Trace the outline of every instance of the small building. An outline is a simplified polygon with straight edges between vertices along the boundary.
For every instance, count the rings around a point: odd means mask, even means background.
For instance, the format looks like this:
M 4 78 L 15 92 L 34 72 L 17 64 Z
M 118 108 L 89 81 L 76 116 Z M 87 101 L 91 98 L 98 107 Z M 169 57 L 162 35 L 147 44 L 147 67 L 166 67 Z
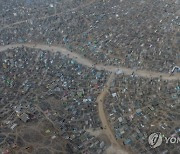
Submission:
M 140 108 L 136 110 L 136 112 L 138 115 L 142 113 L 142 110 Z
M 25 113 L 24 113 L 20 115 L 20 119 L 24 122 L 26 122 L 30 119 L 28 115 Z
M 120 122 L 122 122 L 123 118 L 122 120 L 122 117 L 119 117 L 118 120 Z

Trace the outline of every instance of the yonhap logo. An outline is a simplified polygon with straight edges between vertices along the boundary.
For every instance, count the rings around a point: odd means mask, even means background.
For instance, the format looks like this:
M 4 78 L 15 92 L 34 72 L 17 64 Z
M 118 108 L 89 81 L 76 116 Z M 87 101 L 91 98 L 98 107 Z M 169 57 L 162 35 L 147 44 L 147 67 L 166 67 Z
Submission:
M 163 140 L 165 140 L 165 143 L 168 144 L 168 143 L 175 144 L 179 144 L 180 142 L 180 137 L 176 136 L 178 134 L 174 134 L 169 137 L 166 137 L 159 132 L 155 133 L 153 133 L 149 136 L 148 141 L 151 147 L 151 148 L 155 148 L 161 145 Z
M 162 136 L 160 132 L 156 132 L 158 133 L 154 133 L 149 136 L 148 141 L 152 148 L 155 148 L 161 145 L 162 143 Z

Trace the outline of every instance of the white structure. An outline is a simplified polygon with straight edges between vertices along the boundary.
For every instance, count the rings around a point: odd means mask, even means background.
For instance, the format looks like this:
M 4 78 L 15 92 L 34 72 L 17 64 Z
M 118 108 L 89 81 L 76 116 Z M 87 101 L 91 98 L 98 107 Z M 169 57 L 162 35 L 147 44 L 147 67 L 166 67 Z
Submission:
M 178 66 L 174 66 L 172 70 L 171 69 L 171 73 L 174 73 L 175 71 L 180 72 L 180 67 Z

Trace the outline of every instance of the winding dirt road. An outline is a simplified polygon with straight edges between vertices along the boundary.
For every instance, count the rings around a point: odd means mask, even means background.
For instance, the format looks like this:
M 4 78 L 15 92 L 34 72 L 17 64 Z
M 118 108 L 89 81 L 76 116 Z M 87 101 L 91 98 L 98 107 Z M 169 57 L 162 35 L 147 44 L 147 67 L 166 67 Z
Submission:
M 163 73 L 150 71 L 144 70 L 137 70 L 135 71 L 134 69 L 118 66 L 106 66 L 102 64 L 98 64 L 94 65 L 94 63 L 88 59 L 77 53 L 73 52 L 70 51 L 60 46 L 50 46 L 42 44 L 36 44 L 38 45 L 33 44 L 29 44 L 27 43 L 25 44 L 13 44 L 5 46 L 0 46 L 0 52 L 5 50 L 14 48 L 19 47 L 25 46 L 26 47 L 39 49 L 52 51 L 53 52 L 57 52 L 57 51 L 64 55 L 68 56 L 68 57 L 73 59 L 77 61 L 79 63 L 88 67 L 94 67 L 98 70 L 104 70 L 110 72 L 115 73 L 119 70 L 120 70 L 126 75 L 130 75 L 134 72 L 135 75 L 146 78 L 157 78 L 161 77 L 164 80 L 178 80 L 180 79 L 180 75 L 178 74 L 173 75 L 175 76 L 170 76 L 170 74 L 168 73 Z
M 130 75 L 134 72 L 135 75 L 146 78 L 158 78 L 161 76 L 162 79 L 167 80 L 178 80 L 180 79 L 180 75 L 178 74 L 171 76 L 167 73 L 162 73 L 149 71 L 143 70 L 138 70 L 136 71 L 132 69 L 119 66 L 120 67 L 114 66 L 106 66 L 102 64 L 98 64 L 94 65 L 94 63 L 88 59 L 77 53 L 72 52 L 62 47 L 58 46 L 51 46 L 40 44 L 34 45 L 36 44 L 31 44 L 25 43 L 27 44 L 15 44 L 4 46 L 0 46 L 0 52 L 4 51 L 8 49 L 11 49 L 24 46 L 25 47 L 39 49 L 44 50 L 48 50 L 54 52 L 59 52 L 64 55 L 65 55 L 70 58 L 75 60 L 79 63 L 88 67 L 93 67 L 97 69 L 98 70 L 104 70 L 110 72 L 111 74 L 104 88 L 100 94 L 97 99 L 99 116 L 102 123 L 103 131 L 103 133 L 107 135 L 108 138 L 111 143 L 111 147 L 108 148 L 106 152 L 109 154 L 113 153 L 114 154 L 127 154 L 126 150 L 123 150 L 122 145 L 119 144 L 116 140 L 110 125 L 109 125 L 107 117 L 104 108 L 104 101 L 106 94 L 107 94 L 112 82 L 113 81 L 115 77 L 115 73 L 119 70 L 120 70 L 126 75 Z
M 104 101 L 105 97 L 107 94 L 111 84 L 114 79 L 115 76 L 114 73 L 112 73 L 109 78 L 105 86 L 104 87 L 104 88 L 100 94 L 97 99 L 98 106 L 98 110 L 100 118 L 103 122 L 102 125 L 104 132 L 106 132 L 105 134 L 107 135 L 113 145 L 117 146 L 117 143 L 111 130 L 109 126 L 108 128 L 108 121 L 105 114 L 104 109 Z
M 128 153 L 124 150 L 123 149 L 122 145 L 119 144 L 115 138 L 115 137 L 111 129 L 111 126 L 109 124 L 104 108 L 104 101 L 105 97 L 107 94 L 112 83 L 115 78 L 115 74 L 113 73 L 111 73 L 110 77 L 109 77 L 107 82 L 104 87 L 104 88 L 100 94 L 97 99 L 98 106 L 98 110 L 99 116 L 102 122 L 103 133 L 106 135 L 111 143 L 111 146 L 107 149 L 106 153 L 109 154 L 113 153 L 114 154 L 126 154 Z

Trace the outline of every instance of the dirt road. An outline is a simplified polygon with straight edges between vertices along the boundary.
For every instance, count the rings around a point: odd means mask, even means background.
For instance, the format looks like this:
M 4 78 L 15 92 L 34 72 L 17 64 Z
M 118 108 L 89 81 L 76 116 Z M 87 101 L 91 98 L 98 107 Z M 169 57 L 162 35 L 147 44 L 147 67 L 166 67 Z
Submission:
M 100 94 L 97 99 L 98 107 L 98 111 L 100 119 L 102 123 L 103 131 L 103 133 L 107 135 L 108 138 L 111 143 L 111 147 L 106 150 L 108 150 L 107 152 L 108 154 L 113 153 L 112 149 L 116 149 L 115 151 L 117 152 L 118 150 L 118 154 L 124 154 L 128 153 L 124 151 L 115 138 L 110 126 L 109 125 L 108 121 L 104 108 L 104 101 L 105 97 L 107 94 L 112 82 L 115 78 L 115 74 L 113 73 L 112 72 L 105 86 L 104 87 L 104 88 Z
M 111 129 L 111 127 L 108 121 L 107 116 L 104 109 L 104 101 L 110 87 L 112 83 L 115 78 L 115 74 L 113 73 L 111 73 L 110 77 L 109 77 L 107 82 L 105 86 L 104 87 L 104 88 L 100 94 L 97 99 L 98 107 L 98 111 L 100 119 L 101 120 L 103 129 L 103 133 L 106 134 L 111 144 L 111 146 L 107 149 L 106 153 L 109 154 L 127 154 L 126 150 L 124 149 L 123 149 L 122 145 L 119 144 L 115 138 L 115 137 Z
M 109 88 L 111 84 L 114 79 L 114 75 L 115 77 L 114 73 L 112 73 L 109 78 L 104 88 L 100 94 L 97 99 L 98 107 L 99 116 L 102 122 L 102 124 L 103 130 L 107 133 L 105 133 L 111 141 L 112 144 L 117 146 L 118 145 L 110 128 L 109 126 L 108 128 L 108 121 L 105 114 L 104 109 L 104 105 L 103 105 L 105 97 L 108 92 Z
M 42 44 L 36 44 L 38 45 L 31 44 L 25 43 L 27 44 L 15 44 L 4 46 L 0 46 L 0 52 L 5 50 L 9 48 L 21 47 L 24 46 L 26 47 L 39 49 L 53 51 L 51 52 L 56 52 L 58 51 L 62 53 L 62 54 L 67 56 L 75 60 L 79 63 L 88 67 L 94 67 L 98 70 L 105 70 L 114 73 L 120 70 L 126 75 L 131 75 L 134 71 L 134 74 L 141 77 L 150 78 L 158 78 L 161 76 L 163 80 L 179 80 L 180 78 L 180 74 L 175 74 L 174 76 L 170 76 L 170 74 L 168 73 L 163 73 L 150 71 L 144 70 L 136 70 L 136 71 L 133 69 L 120 66 L 106 66 L 102 64 L 98 64 L 94 65 L 94 63 L 88 59 L 77 53 L 72 52 L 60 46 L 50 46 Z

